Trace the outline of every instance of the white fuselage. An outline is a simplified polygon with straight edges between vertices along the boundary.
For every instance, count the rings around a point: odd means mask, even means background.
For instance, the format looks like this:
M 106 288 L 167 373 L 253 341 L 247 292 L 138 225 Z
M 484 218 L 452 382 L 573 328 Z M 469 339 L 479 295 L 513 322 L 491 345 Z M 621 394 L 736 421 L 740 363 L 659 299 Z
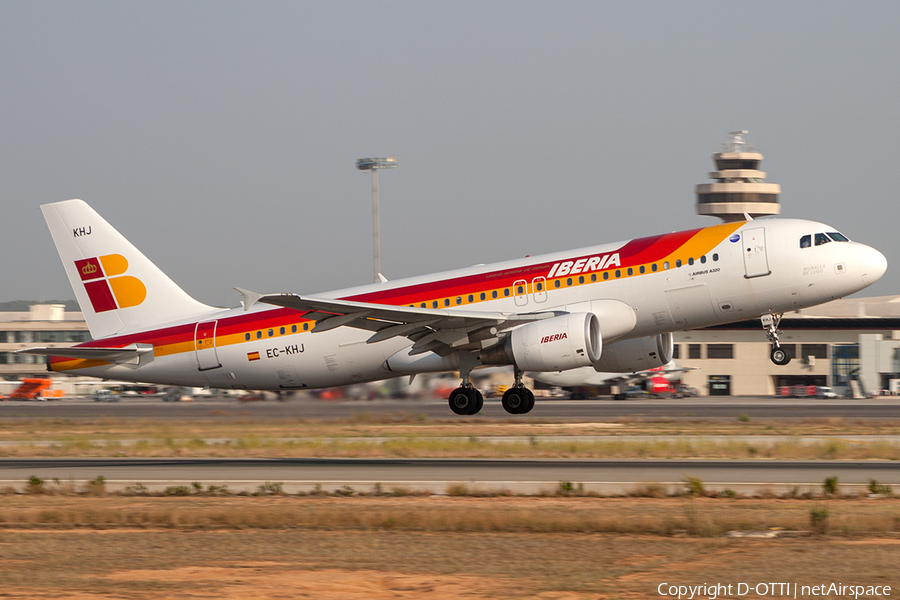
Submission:
M 742 320 L 809 307 L 857 292 L 880 278 L 887 264 L 880 252 L 857 242 L 833 241 L 801 248 L 801 236 L 836 231 L 829 226 L 811 221 L 772 218 L 704 228 L 700 230 L 610 244 L 326 293 L 316 297 L 400 306 L 448 308 L 506 313 L 526 313 L 547 311 L 598 312 L 605 343 Z M 345 326 L 315 333 L 301 312 L 258 304 L 249 309 L 221 309 L 197 319 L 97 340 L 83 346 L 152 346 L 153 351 L 142 355 L 136 364 L 95 364 L 90 361 L 56 360 L 53 369 L 99 377 L 175 385 L 257 389 L 321 388 L 382 379 L 415 372 L 452 370 L 459 365 L 459 357 L 449 356 L 417 361 L 389 359 L 404 356 L 413 341 L 402 336 L 367 344 L 373 332 Z M 610 299 L 628 307 L 634 326 L 621 327 L 605 320 L 601 305 Z

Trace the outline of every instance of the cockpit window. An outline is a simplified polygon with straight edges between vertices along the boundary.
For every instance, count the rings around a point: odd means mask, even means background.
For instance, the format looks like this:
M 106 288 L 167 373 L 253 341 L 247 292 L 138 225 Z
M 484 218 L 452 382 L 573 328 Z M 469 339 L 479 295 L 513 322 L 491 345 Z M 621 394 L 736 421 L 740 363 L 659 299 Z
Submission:
M 828 232 L 827 235 L 833 240 L 839 242 L 848 242 L 850 241 L 847 237 L 842 234 L 838 232 Z
M 805 235 L 800 238 L 800 248 L 809 248 L 811 245 L 811 235 Z
M 828 236 L 823 233 L 816 233 L 815 236 L 815 245 L 817 246 L 825 244 L 831 241 Z

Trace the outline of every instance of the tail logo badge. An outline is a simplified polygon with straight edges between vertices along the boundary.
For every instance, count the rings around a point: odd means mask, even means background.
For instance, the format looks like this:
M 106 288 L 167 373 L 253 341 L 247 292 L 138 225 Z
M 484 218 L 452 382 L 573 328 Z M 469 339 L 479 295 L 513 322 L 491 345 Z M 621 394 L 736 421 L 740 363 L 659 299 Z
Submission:
M 146 288 L 141 280 L 133 276 L 125 275 L 128 267 L 128 260 L 118 254 L 113 254 L 75 261 L 75 265 L 91 303 L 93 310 L 98 313 L 140 305 L 146 298 Z

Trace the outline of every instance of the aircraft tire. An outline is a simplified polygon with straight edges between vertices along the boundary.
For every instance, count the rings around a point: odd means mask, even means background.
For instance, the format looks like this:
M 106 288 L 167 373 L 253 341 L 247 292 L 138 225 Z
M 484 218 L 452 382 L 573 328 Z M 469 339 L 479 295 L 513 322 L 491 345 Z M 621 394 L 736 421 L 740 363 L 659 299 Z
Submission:
M 459 387 L 452 392 L 449 396 L 449 404 L 451 411 L 458 415 L 471 415 L 477 413 L 478 404 L 477 399 L 480 394 L 477 390 L 473 388 Z
M 511 414 L 522 414 L 528 405 L 528 397 L 526 388 L 520 388 L 512 387 L 503 394 L 502 403 L 504 410 Z
M 527 397 L 527 402 L 523 409 L 519 414 L 526 414 L 530 412 L 534 408 L 535 404 L 535 397 L 532 391 L 527 388 L 523 388 L 526 393 Z
M 476 400 L 474 411 L 470 414 L 478 414 L 482 409 L 484 404 L 484 400 L 483 393 L 476 389 L 475 388 Z
M 789 353 L 781 347 L 777 347 L 773 346 L 770 354 L 770 358 L 773 363 L 777 365 L 782 366 L 787 365 L 791 361 L 791 357 Z

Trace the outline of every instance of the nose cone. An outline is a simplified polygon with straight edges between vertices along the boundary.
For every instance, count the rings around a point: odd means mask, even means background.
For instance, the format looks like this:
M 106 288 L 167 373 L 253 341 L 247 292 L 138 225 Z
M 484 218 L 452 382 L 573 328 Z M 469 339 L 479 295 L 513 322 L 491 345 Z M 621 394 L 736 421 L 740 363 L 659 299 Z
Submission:
M 862 246 L 859 258 L 861 273 L 864 285 L 868 286 L 879 280 L 885 274 L 887 267 L 887 261 L 885 256 L 877 250 L 868 246 Z

